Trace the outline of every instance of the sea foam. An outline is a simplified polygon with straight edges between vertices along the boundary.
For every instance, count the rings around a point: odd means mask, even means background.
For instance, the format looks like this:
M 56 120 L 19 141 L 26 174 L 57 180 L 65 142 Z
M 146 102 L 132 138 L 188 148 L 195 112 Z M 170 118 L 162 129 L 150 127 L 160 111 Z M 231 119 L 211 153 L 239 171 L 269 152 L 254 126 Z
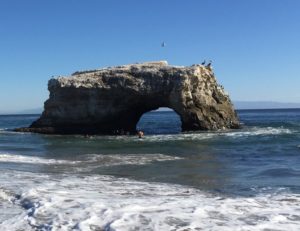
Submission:
M 126 230 L 215 230 L 269 230 L 273 229 L 280 230 L 300 230 L 300 212 L 299 207 L 300 195 L 283 190 L 276 192 L 259 194 L 254 197 L 230 197 L 208 193 L 189 187 L 169 184 L 141 182 L 129 179 L 106 176 L 73 176 L 44 178 L 27 173 L 23 175 L 17 175 L 16 181 L 23 181 L 19 184 L 25 185 L 20 198 L 14 202 L 16 206 L 22 207 L 26 212 L 26 216 L 20 214 L 0 223 L 2 229 L 9 228 L 12 223 L 17 227 L 19 223 L 21 228 L 25 219 L 31 227 L 41 230 Z M 31 183 L 34 178 L 35 184 Z
M 224 133 L 225 136 L 234 136 L 238 137 L 245 136 L 256 136 L 269 135 L 273 135 L 290 134 L 294 132 L 290 129 L 281 127 L 277 128 L 273 127 L 253 127 L 251 128 L 240 130 L 236 130 L 238 131 L 228 133 Z
M 219 137 L 236 138 L 242 137 L 263 136 L 271 136 L 291 134 L 295 131 L 290 129 L 282 127 L 249 127 L 251 128 L 246 128 L 234 130 L 226 131 L 204 132 L 200 132 L 182 133 L 178 134 L 160 135 L 152 135 L 146 136 L 142 139 L 137 139 L 130 137 L 119 137 L 119 139 L 127 140 L 131 142 L 135 141 L 136 142 L 155 142 L 176 141 L 203 140 L 207 140 L 214 139 Z
M 8 162 L 19 163 L 38 164 L 72 164 L 79 163 L 76 161 L 71 161 L 63 160 L 51 159 L 43 158 L 35 156 L 29 156 L 13 154 L 2 154 L 4 153 L 0 154 L 0 162 Z
M 148 164 L 155 161 L 165 161 L 178 160 L 183 158 L 175 156 L 166 155 L 158 153 L 154 154 L 89 154 L 79 155 L 76 160 L 67 160 L 51 159 L 43 157 L 35 156 L 30 156 L 14 154 L 8 154 L 0 153 L 0 162 L 20 163 L 31 164 L 59 165 L 71 165 L 76 166 L 74 165 L 89 164 L 96 164 L 99 166 L 103 166 L 126 165 L 143 165 Z

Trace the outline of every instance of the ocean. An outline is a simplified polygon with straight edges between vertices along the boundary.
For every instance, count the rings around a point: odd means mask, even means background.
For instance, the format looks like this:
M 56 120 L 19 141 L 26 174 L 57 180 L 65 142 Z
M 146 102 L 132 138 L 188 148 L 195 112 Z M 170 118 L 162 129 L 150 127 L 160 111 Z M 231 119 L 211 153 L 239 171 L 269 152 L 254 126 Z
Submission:
M 243 125 L 243 129 L 227 131 L 180 133 L 180 118 L 173 111 L 157 111 L 144 114 L 137 127 L 145 132 L 145 137 L 141 139 L 135 136 L 96 136 L 86 137 L 78 135 L 47 135 L 13 132 L 12 128 L 28 126 L 40 115 L 4 115 L 0 117 L 0 230 L 101 230 L 106 231 L 125 230 L 179 230 L 183 231 L 192 230 L 300 230 L 300 109 L 276 110 L 242 110 L 237 112 Z

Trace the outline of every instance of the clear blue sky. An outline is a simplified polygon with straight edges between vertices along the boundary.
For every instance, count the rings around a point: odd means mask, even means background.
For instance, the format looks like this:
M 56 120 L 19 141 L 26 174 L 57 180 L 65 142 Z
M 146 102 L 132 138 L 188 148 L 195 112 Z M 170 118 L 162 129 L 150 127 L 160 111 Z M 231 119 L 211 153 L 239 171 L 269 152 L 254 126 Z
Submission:
M 53 75 L 67 75 L 77 70 L 97 68 L 127 63 L 157 60 L 168 60 L 169 64 L 182 65 L 189 65 L 202 62 L 205 58 L 213 60 L 214 69 L 218 80 L 230 94 L 233 100 L 300 102 L 300 0 L 186 0 L 153 0 L 149 1 L 135 0 L 102 0 L 0 0 L 0 112 L 42 107 L 43 102 L 48 98 L 47 81 Z M 163 48 L 159 45 L 164 40 L 168 45 Z

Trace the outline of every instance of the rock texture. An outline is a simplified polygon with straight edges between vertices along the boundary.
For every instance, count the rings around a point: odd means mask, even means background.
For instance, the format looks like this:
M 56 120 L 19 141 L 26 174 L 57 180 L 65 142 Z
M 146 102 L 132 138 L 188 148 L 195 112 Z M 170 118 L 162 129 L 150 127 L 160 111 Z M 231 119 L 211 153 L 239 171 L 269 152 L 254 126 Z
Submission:
M 168 107 L 177 112 L 181 119 L 182 125 L 182 131 L 209 130 L 214 130 L 239 127 L 239 122 L 228 94 L 224 91 L 222 86 L 218 85 L 210 66 L 196 65 L 185 67 L 168 65 L 166 61 L 160 61 L 112 67 L 96 70 L 76 72 L 69 77 L 60 77 L 50 80 L 48 84 L 50 95 L 44 106 L 44 111 L 40 118 L 28 128 L 21 128 L 16 130 L 42 133 L 65 134 L 131 134 L 136 132 L 136 125 L 143 114 L 161 107 Z

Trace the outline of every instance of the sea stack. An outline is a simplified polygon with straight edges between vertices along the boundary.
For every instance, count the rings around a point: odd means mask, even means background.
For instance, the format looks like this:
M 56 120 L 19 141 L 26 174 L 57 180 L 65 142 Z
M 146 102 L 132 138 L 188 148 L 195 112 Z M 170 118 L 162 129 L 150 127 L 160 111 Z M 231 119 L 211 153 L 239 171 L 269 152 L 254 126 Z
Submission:
M 16 129 L 17 131 L 53 134 L 130 134 L 136 133 L 136 125 L 143 114 L 161 107 L 167 107 L 173 109 L 180 117 L 182 125 L 182 131 L 214 130 L 239 128 L 240 124 L 235 111 L 228 95 L 216 80 L 212 68 L 203 65 L 181 66 L 171 66 L 165 61 L 159 61 L 111 67 L 94 70 L 76 72 L 69 77 L 61 77 L 50 79 L 48 83 L 48 88 L 50 95 L 44 106 L 44 110 L 40 118 L 29 127 Z

